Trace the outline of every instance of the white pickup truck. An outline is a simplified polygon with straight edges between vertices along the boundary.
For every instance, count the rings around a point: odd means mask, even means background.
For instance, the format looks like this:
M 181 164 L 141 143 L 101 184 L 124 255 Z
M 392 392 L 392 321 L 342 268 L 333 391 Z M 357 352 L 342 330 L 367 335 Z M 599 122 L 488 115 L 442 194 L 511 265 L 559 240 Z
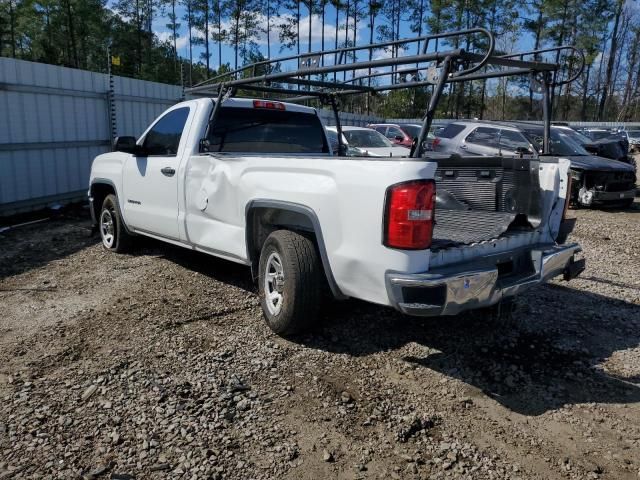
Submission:
M 332 156 L 325 129 L 315 109 L 289 103 L 235 98 L 222 101 L 214 123 L 209 124 L 216 100 L 205 98 L 180 103 L 165 111 L 138 139 L 119 137 L 115 151 L 98 156 L 92 164 L 89 193 L 92 214 L 106 249 L 124 253 L 135 235 L 143 235 L 250 266 L 258 284 L 265 320 L 275 332 L 285 335 L 301 331 L 316 322 L 326 289 L 337 299 L 352 297 L 393 307 L 407 314 L 425 316 L 449 315 L 491 305 L 561 274 L 568 280 L 584 270 L 584 260 L 574 258 L 581 249 L 576 243 L 563 245 L 569 160 L 553 157 L 534 159 L 499 157 L 364 158 Z

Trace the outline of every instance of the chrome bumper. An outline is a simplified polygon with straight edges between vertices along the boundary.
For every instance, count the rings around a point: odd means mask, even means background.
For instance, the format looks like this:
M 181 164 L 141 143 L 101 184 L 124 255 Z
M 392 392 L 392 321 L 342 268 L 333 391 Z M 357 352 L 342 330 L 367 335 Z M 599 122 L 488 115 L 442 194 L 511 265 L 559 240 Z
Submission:
M 406 274 L 390 272 L 386 274 L 387 289 L 392 305 L 406 314 L 424 316 L 454 315 L 466 310 L 490 306 L 507 297 L 513 296 L 531 287 L 545 282 L 563 273 L 566 281 L 579 275 L 586 268 L 584 259 L 576 260 L 575 255 L 582 251 L 578 243 L 560 246 L 538 246 L 518 252 L 509 252 L 494 258 L 479 259 L 476 263 L 483 263 L 481 267 L 468 270 L 469 264 L 445 268 L 422 274 Z M 510 272 L 506 275 L 500 271 L 499 263 L 512 260 L 517 256 L 521 264 L 526 264 L 527 268 L 522 273 Z

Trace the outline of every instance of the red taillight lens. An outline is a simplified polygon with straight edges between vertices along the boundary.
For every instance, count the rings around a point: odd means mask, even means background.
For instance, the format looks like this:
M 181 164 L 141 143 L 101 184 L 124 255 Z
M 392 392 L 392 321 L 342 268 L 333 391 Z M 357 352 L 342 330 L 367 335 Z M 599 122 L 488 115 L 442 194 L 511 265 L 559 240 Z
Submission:
M 384 243 L 387 247 L 402 249 L 427 249 L 431 245 L 435 211 L 435 183 L 431 180 L 417 180 L 394 185 L 388 189 L 385 216 L 385 228 Z
M 437 146 L 440 144 L 440 138 L 436 137 L 435 137 L 432 143 L 432 150 L 434 150 L 435 151 Z
M 258 100 L 254 100 L 253 103 L 254 108 L 262 108 L 279 110 L 283 111 L 286 110 L 284 103 L 270 101 Z

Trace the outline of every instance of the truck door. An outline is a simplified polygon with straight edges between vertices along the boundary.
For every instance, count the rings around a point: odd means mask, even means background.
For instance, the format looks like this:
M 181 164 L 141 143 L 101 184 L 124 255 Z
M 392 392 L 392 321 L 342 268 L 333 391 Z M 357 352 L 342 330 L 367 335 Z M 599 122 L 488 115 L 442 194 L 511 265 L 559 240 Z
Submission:
M 142 147 L 142 153 L 136 156 L 132 155 L 126 160 L 123 173 L 124 207 L 124 215 L 126 223 L 135 230 L 156 234 L 169 239 L 179 240 L 178 215 L 178 167 L 185 150 L 186 136 L 190 107 L 181 106 L 168 111 L 158 119 L 138 142 Z

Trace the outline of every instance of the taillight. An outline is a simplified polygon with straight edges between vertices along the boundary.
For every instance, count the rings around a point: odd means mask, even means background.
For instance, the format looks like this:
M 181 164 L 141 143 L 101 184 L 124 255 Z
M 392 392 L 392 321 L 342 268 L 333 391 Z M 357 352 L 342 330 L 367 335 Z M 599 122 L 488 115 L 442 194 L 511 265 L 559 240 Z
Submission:
M 260 100 L 254 100 L 253 103 L 254 108 L 262 108 L 279 110 L 283 111 L 286 110 L 284 103 L 270 101 Z
M 432 150 L 435 151 L 437 146 L 440 144 L 440 138 L 436 137 L 435 137 L 432 143 Z
M 385 210 L 384 233 L 383 244 L 388 247 L 402 249 L 427 249 L 431 245 L 435 211 L 435 183 L 431 180 L 416 180 L 393 185 L 387 191 Z

